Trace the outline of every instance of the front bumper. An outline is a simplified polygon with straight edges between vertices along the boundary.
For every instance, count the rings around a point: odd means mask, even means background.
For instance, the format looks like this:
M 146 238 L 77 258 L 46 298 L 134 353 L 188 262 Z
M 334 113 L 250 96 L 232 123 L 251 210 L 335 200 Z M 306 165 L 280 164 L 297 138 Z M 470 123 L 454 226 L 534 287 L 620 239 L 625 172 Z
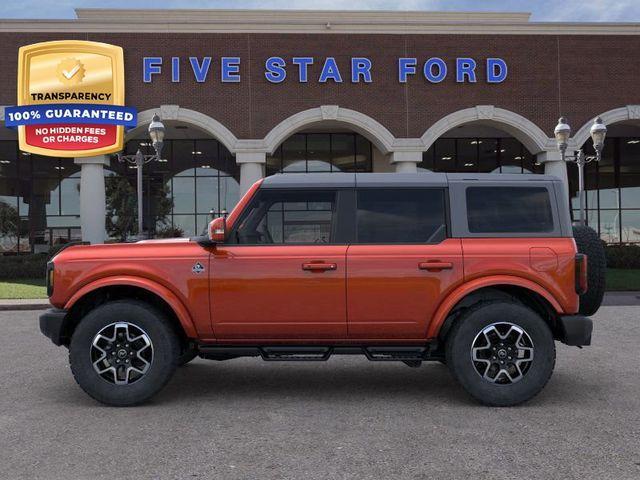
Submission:
M 53 308 L 47 310 L 39 316 L 40 329 L 43 334 L 50 339 L 54 344 L 58 346 L 62 345 L 65 339 L 63 336 L 64 332 L 64 325 L 67 311 L 62 309 Z
M 562 316 L 559 318 L 560 334 L 559 340 L 568 345 L 573 346 L 586 346 L 591 344 L 591 339 L 593 327 L 593 323 L 591 319 L 580 315 L 571 315 L 567 316 Z

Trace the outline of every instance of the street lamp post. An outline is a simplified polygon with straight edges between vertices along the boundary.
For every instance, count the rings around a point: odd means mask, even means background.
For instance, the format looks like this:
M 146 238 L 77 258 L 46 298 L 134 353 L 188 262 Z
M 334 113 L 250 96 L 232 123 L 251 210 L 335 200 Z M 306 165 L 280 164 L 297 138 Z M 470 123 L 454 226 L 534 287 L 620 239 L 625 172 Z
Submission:
M 117 154 L 118 161 L 133 164 L 137 170 L 137 195 L 138 217 L 138 237 L 142 238 L 143 228 L 143 165 L 152 161 L 161 159 L 161 154 L 165 132 L 165 127 L 158 115 L 154 114 L 152 121 L 148 128 L 148 132 L 155 152 L 153 155 L 144 155 L 139 148 L 135 155 L 123 155 L 120 153 Z
M 600 162 L 607 129 L 600 117 L 596 117 L 590 131 L 596 156 L 586 156 L 582 149 L 569 156 L 566 152 L 571 132 L 571 128 L 567 122 L 566 118 L 562 117 L 559 120 L 554 132 L 558 147 L 561 153 L 563 161 L 574 161 L 578 169 L 578 189 L 580 210 L 579 225 L 585 225 L 585 217 L 586 201 L 584 185 L 584 166 L 592 161 Z

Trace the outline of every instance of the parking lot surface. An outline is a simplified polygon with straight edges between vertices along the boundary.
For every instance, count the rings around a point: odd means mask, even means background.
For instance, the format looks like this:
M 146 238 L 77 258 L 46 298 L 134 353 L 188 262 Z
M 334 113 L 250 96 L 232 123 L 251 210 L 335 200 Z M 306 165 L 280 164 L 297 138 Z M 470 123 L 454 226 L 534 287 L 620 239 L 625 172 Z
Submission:
M 66 349 L 56 347 L 38 332 L 36 311 L 0 312 L 0 479 L 9 479 L 279 479 L 440 479 L 455 478 L 508 479 L 593 478 L 640 479 L 640 307 L 603 307 L 595 318 L 594 345 L 581 350 L 559 344 L 556 371 L 544 391 L 530 403 L 514 408 L 485 408 L 473 402 L 455 383 L 444 366 L 430 362 L 415 370 L 400 363 L 373 363 L 359 357 L 335 357 L 324 363 L 276 363 L 247 358 L 222 362 L 198 360 L 179 370 L 168 387 L 146 406 L 119 409 L 102 406 L 84 394 L 75 383 L 68 368 Z

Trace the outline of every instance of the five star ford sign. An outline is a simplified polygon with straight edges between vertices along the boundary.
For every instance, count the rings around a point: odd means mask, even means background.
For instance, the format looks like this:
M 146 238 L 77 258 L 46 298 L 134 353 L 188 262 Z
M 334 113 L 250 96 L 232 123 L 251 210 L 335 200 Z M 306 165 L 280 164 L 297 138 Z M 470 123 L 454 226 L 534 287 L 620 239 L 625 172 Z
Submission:
M 19 146 L 22 151 L 60 157 L 83 157 L 122 151 L 125 127 L 135 127 L 138 121 L 135 108 L 124 107 L 124 65 L 122 48 L 104 43 L 84 41 L 52 41 L 22 47 L 19 51 L 18 80 L 18 106 L 5 108 L 6 126 L 19 128 Z

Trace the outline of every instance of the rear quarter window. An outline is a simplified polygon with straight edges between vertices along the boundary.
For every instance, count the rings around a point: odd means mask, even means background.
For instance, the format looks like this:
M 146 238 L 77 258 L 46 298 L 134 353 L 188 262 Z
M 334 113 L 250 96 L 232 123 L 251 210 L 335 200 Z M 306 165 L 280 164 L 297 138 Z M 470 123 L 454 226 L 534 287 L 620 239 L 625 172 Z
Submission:
M 492 186 L 490 187 L 467 187 L 466 192 L 466 203 L 468 219 L 468 228 L 470 233 L 542 233 L 555 231 L 549 189 L 542 187 L 506 187 Z

